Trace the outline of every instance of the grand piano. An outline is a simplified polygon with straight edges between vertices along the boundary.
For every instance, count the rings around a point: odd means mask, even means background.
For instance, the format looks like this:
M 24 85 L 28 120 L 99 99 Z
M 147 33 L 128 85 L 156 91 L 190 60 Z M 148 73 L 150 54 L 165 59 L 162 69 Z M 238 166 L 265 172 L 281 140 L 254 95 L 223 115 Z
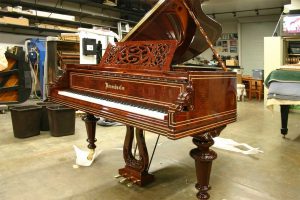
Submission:
M 96 147 L 95 128 L 99 116 L 122 123 L 126 125 L 126 132 L 123 150 L 125 166 L 119 170 L 119 174 L 134 184 L 141 186 L 147 185 L 154 180 L 154 176 L 148 172 L 149 166 L 149 157 L 143 132 L 158 134 L 173 140 L 191 136 L 196 148 L 190 151 L 191 157 L 195 159 L 197 182 L 195 186 L 199 191 L 197 195 L 197 199 L 210 199 L 208 192 L 211 188 L 209 184 L 212 162 L 218 156 L 210 147 L 214 144 L 213 137 L 218 136 L 226 125 L 236 121 L 236 73 L 228 72 L 212 45 L 219 37 L 222 30 L 219 24 L 204 14 L 201 8 L 202 0 L 160 0 L 153 7 L 127 35 L 122 41 L 108 47 L 99 65 L 88 65 L 68 64 L 63 74 L 50 86 L 49 100 L 83 111 L 87 114 L 83 119 L 86 125 L 88 146 L 92 155 Z M 203 67 L 197 68 L 181 67 L 180 64 L 200 54 L 210 47 L 219 61 L 219 67 Z M 135 157 L 132 152 L 134 136 L 136 137 L 139 154 L 139 158 Z

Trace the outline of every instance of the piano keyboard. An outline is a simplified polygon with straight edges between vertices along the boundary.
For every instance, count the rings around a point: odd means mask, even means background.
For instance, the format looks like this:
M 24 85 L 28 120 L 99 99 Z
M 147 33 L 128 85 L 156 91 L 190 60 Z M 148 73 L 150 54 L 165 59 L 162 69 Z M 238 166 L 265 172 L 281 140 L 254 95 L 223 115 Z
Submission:
M 158 111 L 152 110 L 145 108 L 138 107 L 134 105 L 130 105 L 117 102 L 115 102 L 99 98 L 100 97 L 94 97 L 81 94 L 68 91 L 58 91 L 58 94 L 64 96 L 89 102 L 100 105 L 118 109 L 129 112 L 142 115 L 153 118 L 164 120 L 167 115 L 167 113 L 160 112 Z

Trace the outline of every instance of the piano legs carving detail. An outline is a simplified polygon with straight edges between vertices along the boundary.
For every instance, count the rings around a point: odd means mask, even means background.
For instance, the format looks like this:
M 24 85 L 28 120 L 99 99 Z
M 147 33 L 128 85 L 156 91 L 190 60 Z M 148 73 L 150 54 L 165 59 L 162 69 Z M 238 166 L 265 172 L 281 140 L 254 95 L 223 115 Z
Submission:
M 123 153 L 124 159 L 126 164 L 124 168 L 120 169 L 119 170 L 119 174 L 131 182 L 140 186 L 143 186 L 153 181 L 154 180 L 154 176 L 148 173 L 149 158 L 144 136 L 143 131 L 142 129 L 136 128 L 136 131 L 134 131 L 134 127 L 132 126 L 127 126 L 126 136 L 125 139 L 123 149 Z M 135 132 L 137 144 L 138 149 L 139 153 L 139 159 L 136 159 L 132 152 L 132 147 L 134 136 L 134 132 Z
M 98 117 L 97 119 L 94 115 L 87 113 L 88 114 L 81 119 L 85 122 L 87 134 L 88 137 L 87 142 L 89 143 L 88 146 L 88 147 L 91 151 L 90 156 L 89 154 L 88 159 L 92 159 L 94 152 L 94 151 L 96 147 L 95 142 L 98 140 L 95 137 L 96 126 L 96 122 L 100 119 Z
M 194 136 L 193 141 L 193 143 L 198 147 L 196 148 L 191 150 L 190 153 L 191 157 L 195 159 L 195 165 L 197 178 L 197 182 L 195 186 L 197 190 L 200 190 L 197 194 L 197 198 L 201 200 L 204 200 L 209 199 L 210 195 L 208 194 L 208 190 L 212 189 L 211 188 L 209 184 L 211 169 L 212 165 L 212 161 L 217 158 L 217 153 L 210 149 L 210 148 L 214 143 L 213 138 L 219 135 L 221 131 L 226 127 L 224 126 L 219 128 L 218 128 L 200 135 Z

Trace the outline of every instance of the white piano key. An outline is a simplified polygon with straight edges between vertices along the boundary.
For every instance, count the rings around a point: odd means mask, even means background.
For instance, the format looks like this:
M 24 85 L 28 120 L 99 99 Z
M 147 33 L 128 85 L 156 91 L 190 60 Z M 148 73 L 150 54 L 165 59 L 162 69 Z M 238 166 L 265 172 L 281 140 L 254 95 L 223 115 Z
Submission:
M 121 103 L 110 101 L 109 101 L 102 99 L 88 96 L 81 94 L 71 92 L 67 91 L 58 91 L 58 94 L 64 96 L 89 102 L 104 106 L 105 106 L 118 109 L 125 111 L 150 117 L 162 120 L 164 120 L 164 119 L 167 114 L 162 112 L 150 110 L 145 108 L 141 108 L 131 105 L 126 105 Z

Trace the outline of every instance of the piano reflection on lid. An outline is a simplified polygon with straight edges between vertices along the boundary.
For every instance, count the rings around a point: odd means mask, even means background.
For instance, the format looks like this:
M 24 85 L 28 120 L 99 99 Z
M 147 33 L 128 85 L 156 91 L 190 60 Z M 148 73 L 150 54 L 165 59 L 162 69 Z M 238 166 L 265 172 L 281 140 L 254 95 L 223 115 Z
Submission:
M 96 147 L 95 131 L 97 118 L 94 116 L 99 116 L 125 124 L 127 128 L 124 145 L 123 154 L 125 162 L 125 167 L 119 170 L 119 174 L 135 184 L 142 186 L 148 184 L 154 180 L 154 176 L 148 172 L 150 164 L 144 136 L 144 130 L 167 137 L 174 140 L 190 136 L 193 137 L 193 142 L 197 147 L 189 153 L 195 159 L 197 179 L 196 187 L 199 191 L 197 195 L 197 199 L 208 199 L 210 187 L 209 182 L 212 162 L 217 156 L 215 152 L 209 149 L 213 142 L 213 137 L 218 136 L 228 123 L 236 122 L 236 73 L 228 72 L 212 45 L 221 34 L 221 26 L 202 12 L 200 0 L 160 0 L 152 8 L 121 42 L 108 47 L 99 65 L 68 65 L 64 73 L 51 87 L 49 93 L 50 100 L 88 113 L 84 119 L 87 129 L 89 148 L 92 152 Z M 219 68 L 201 68 L 177 67 L 173 66 L 184 62 L 202 53 L 206 48 L 211 48 L 219 61 Z M 131 150 L 135 134 L 140 157 L 136 159 Z

